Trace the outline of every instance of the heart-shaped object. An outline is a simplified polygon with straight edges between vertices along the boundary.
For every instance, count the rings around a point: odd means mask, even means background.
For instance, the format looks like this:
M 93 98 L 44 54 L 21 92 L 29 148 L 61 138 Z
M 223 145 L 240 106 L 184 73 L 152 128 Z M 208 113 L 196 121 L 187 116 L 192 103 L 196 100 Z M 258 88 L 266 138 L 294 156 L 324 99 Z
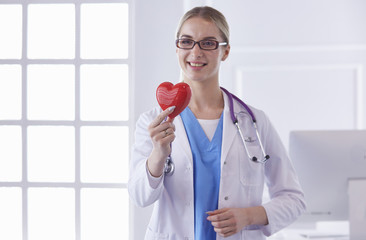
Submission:
M 173 119 L 174 118 L 178 115 L 186 108 L 189 103 L 191 96 L 191 90 L 189 85 L 183 82 L 181 82 L 175 85 L 169 82 L 162 82 L 158 87 L 156 91 L 156 97 L 158 102 L 160 106 L 163 110 L 167 109 L 168 107 L 175 106 L 175 108 L 173 112 L 169 115 L 169 118 Z

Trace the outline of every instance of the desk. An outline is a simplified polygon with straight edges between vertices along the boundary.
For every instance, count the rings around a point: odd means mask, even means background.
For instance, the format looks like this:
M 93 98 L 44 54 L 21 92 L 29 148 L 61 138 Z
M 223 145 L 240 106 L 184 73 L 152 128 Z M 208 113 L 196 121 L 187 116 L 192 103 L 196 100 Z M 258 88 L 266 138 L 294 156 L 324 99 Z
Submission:
M 271 240 L 349 240 L 349 237 L 316 237 L 318 238 L 314 237 L 308 238 L 301 235 L 304 231 L 303 229 L 295 230 L 297 229 L 293 229 L 289 230 L 284 230 L 266 239 Z
M 291 226 L 279 232 L 268 238 L 268 240 L 349 240 L 349 222 L 321 222 L 317 223 L 311 228 L 298 228 Z M 326 237 L 333 235 L 338 237 Z M 307 233 L 309 237 L 303 236 Z M 320 237 L 316 237 L 317 234 Z

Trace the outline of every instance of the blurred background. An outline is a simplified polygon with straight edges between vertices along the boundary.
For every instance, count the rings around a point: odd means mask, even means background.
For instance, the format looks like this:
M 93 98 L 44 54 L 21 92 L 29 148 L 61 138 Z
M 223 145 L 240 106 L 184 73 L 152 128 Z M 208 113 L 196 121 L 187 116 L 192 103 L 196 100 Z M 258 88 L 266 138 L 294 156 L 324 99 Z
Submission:
M 141 209 L 128 202 L 127 186 L 130 151 L 133 143 L 135 123 L 141 113 L 157 105 L 154 89 L 163 81 L 178 83 L 180 76 L 179 66 L 175 54 L 175 31 L 180 17 L 192 7 L 206 5 L 216 8 L 226 16 L 231 32 L 230 42 L 231 48 L 230 56 L 222 65 L 220 76 L 221 85 L 240 97 L 247 103 L 266 112 L 288 149 L 290 132 L 296 130 L 361 130 L 366 128 L 366 30 L 366 0 L 181 0 L 23 0 L 0 0 L 0 239 L 13 240 L 49 240 L 143 239 L 151 208 Z

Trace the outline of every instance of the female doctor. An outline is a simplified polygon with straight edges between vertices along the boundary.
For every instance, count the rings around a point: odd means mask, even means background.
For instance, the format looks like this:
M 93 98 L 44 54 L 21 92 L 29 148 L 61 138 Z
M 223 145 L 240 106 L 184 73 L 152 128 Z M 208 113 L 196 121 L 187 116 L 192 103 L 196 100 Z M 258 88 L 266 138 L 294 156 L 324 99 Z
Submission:
M 133 148 L 128 188 L 130 196 L 136 204 L 143 207 L 154 204 L 154 208 L 146 234 L 144 239 L 167 239 L 174 240 L 189 239 L 193 240 L 230 239 L 262 240 L 293 222 L 305 209 L 303 194 L 294 170 L 277 133 L 263 112 L 252 107 L 250 109 L 255 117 L 258 131 L 258 136 L 253 125 L 253 120 L 247 109 L 237 101 L 233 101 L 233 108 L 230 112 L 230 96 L 219 87 L 219 70 L 221 61 L 225 61 L 230 52 L 229 29 L 224 16 L 218 11 L 210 7 L 196 7 L 185 14 L 182 18 L 176 34 L 176 52 L 181 69 L 183 81 L 191 87 L 192 95 L 189 106 L 173 120 L 166 117 L 174 111 L 174 106 L 163 111 L 158 107 L 141 115 L 136 125 L 135 143 Z M 175 167 L 170 173 L 165 173 L 165 161 L 170 156 Z M 271 201 L 262 203 L 264 184 L 268 186 Z M 243 139 L 231 117 L 231 112 L 236 116 L 242 132 Z M 264 158 L 263 151 L 270 156 L 268 160 Z M 256 156 L 259 161 L 254 161 L 251 156 Z

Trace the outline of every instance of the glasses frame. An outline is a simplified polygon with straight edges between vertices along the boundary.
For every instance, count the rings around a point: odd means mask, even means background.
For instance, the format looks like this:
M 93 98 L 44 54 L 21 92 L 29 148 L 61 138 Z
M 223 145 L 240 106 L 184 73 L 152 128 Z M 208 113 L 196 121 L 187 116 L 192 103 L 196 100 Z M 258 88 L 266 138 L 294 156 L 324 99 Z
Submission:
M 180 49 L 189 50 L 193 49 L 196 44 L 198 44 L 199 48 L 202 50 L 206 50 L 208 51 L 215 50 L 220 46 L 224 46 L 228 44 L 227 42 L 221 42 L 214 40 L 209 39 L 197 41 L 195 41 L 191 39 L 176 39 L 175 44 L 176 42 L 176 47 Z M 216 47 L 212 49 L 208 49 L 202 48 L 200 43 L 204 41 L 212 41 L 216 43 Z M 183 48 L 179 46 L 179 41 L 181 40 L 188 40 L 193 41 L 193 44 L 191 48 Z

